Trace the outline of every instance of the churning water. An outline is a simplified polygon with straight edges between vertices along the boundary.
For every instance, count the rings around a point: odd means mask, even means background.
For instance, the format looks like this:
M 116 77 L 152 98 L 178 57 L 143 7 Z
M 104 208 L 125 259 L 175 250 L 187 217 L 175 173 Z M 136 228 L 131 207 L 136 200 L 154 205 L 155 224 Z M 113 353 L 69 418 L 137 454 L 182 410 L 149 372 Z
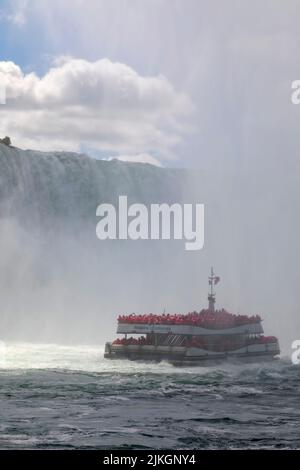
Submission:
M 166 363 L 148 364 L 125 361 L 111 361 L 103 359 L 103 347 L 24 344 L 9 344 L 2 347 L 2 357 L 0 373 L 0 448 L 46 448 L 173 449 L 262 448 L 300 448 L 300 410 L 299 403 L 300 381 L 300 367 L 291 365 L 289 360 L 282 359 L 271 364 L 257 365 L 228 365 L 206 368 L 176 368 Z

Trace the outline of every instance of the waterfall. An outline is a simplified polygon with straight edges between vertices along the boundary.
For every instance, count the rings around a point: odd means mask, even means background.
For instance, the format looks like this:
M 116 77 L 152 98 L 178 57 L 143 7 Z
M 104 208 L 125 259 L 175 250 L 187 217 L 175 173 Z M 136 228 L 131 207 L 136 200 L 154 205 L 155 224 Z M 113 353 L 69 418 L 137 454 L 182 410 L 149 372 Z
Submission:
M 166 244 L 146 244 L 141 242 L 99 241 L 96 236 L 96 207 L 102 203 L 116 204 L 120 195 L 127 195 L 130 203 L 139 202 L 145 204 L 164 202 L 181 202 L 185 170 L 163 169 L 147 164 L 97 160 L 73 153 L 25 151 L 0 144 L 0 291 L 2 310 L 0 330 L 4 336 L 31 339 L 38 338 L 86 341 L 102 338 L 111 331 L 107 326 L 110 320 L 110 327 L 118 312 L 146 308 L 163 309 L 162 300 L 155 293 L 165 277 L 171 291 L 174 276 L 170 268 L 178 263 L 175 251 Z M 165 271 L 160 268 L 164 264 L 169 266 Z M 170 256 L 173 262 L 167 262 Z

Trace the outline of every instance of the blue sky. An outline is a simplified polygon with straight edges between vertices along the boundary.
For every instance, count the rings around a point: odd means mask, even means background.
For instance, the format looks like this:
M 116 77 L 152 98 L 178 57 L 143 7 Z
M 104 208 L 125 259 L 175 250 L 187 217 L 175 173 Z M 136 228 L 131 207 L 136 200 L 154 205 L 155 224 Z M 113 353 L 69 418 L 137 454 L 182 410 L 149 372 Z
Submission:
M 113 64 L 120 63 L 135 72 L 138 90 L 141 77 L 145 79 L 143 86 L 151 86 L 151 76 L 158 80 L 149 96 L 153 97 L 155 86 L 165 86 L 159 79 L 163 76 L 172 89 L 167 97 L 161 92 L 160 100 L 149 110 L 147 99 L 138 102 L 139 114 L 134 116 L 129 102 L 130 127 L 123 107 L 121 120 L 118 105 L 117 66 L 113 91 L 115 115 L 108 122 L 107 117 L 110 112 L 106 107 L 91 110 L 82 100 L 71 105 L 84 108 L 86 117 L 83 125 L 78 121 L 68 125 L 65 103 L 57 102 L 57 114 L 63 134 L 53 127 L 50 137 L 46 133 L 46 117 L 42 118 L 44 128 L 37 125 L 37 103 L 27 102 L 27 109 L 32 106 L 32 112 L 25 115 L 20 106 L 8 99 L 6 113 L 1 115 L 0 132 L 10 132 L 19 146 L 51 147 L 51 143 L 59 148 L 63 146 L 63 136 L 69 135 L 66 150 L 91 149 L 91 153 L 109 157 L 117 154 L 134 158 L 145 154 L 166 166 L 193 166 L 226 170 L 283 165 L 287 157 L 294 166 L 298 139 L 299 107 L 292 105 L 290 98 L 292 81 L 300 78 L 300 69 L 297 59 L 300 37 L 298 22 L 300 2 L 292 0 L 258 2 L 187 0 L 85 0 L 1 0 L 0 5 L 0 25 L 1 31 L 0 62 L 13 61 L 26 76 L 32 71 L 40 80 L 54 66 L 59 69 L 67 60 L 81 59 L 87 61 L 82 67 L 89 68 L 90 63 L 107 59 Z M 95 136 L 86 129 L 82 136 L 74 131 L 83 128 L 89 118 L 93 124 Z M 165 107 L 178 98 L 176 109 L 170 110 L 169 117 Z M 104 137 L 98 133 L 96 113 L 100 114 L 99 129 L 105 128 Z M 63 56 L 68 57 L 65 61 L 54 62 Z M 185 95 L 186 105 L 178 103 Z M 102 77 L 103 67 L 100 63 L 98 70 Z M 44 100 L 45 110 L 50 105 Z M 33 124 L 29 129 L 28 120 Z M 19 121 L 19 126 L 11 124 Z

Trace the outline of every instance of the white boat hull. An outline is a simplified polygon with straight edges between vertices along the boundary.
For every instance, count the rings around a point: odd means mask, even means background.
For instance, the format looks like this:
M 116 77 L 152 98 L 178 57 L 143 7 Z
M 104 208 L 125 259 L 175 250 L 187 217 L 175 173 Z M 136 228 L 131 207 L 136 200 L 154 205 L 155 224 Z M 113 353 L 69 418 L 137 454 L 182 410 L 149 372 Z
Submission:
M 164 360 L 172 363 L 175 365 L 182 365 L 186 364 L 195 365 L 210 365 L 213 363 L 221 363 L 225 361 L 236 361 L 249 362 L 268 361 L 273 359 L 280 354 L 278 342 L 261 344 L 254 344 L 235 350 L 223 352 L 209 351 L 204 349 L 193 347 L 160 346 L 140 345 L 114 345 L 110 343 L 106 343 L 105 350 L 105 358 L 110 359 L 126 359 L 138 361 L 152 361 L 159 362 Z

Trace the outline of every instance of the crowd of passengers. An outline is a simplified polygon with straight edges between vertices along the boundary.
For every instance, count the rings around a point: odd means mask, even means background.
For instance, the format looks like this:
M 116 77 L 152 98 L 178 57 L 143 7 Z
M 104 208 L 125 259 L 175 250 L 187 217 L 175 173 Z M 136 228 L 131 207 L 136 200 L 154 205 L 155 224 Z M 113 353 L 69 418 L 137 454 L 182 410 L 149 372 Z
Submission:
M 261 321 L 261 317 L 258 315 L 251 316 L 243 315 L 239 315 L 232 314 L 223 309 L 214 311 L 204 309 L 199 312 L 191 312 L 185 315 L 179 314 L 164 314 L 158 315 L 150 313 L 151 314 L 144 314 L 138 315 L 133 313 L 129 315 L 121 315 L 117 318 L 119 323 L 144 324 L 161 324 L 165 325 L 169 324 L 176 325 L 189 325 L 213 328 L 222 328 L 245 325 L 251 323 L 257 323 Z
M 131 337 L 127 338 L 118 338 L 115 340 L 114 340 L 112 344 L 117 345 L 149 345 L 154 344 L 151 340 L 146 338 L 145 336 L 142 336 L 138 338 Z
M 190 338 L 185 340 L 182 344 L 182 346 L 187 347 L 195 347 L 217 351 L 225 351 L 253 344 L 264 344 L 276 342 L 277 338 L 273 336 L 262 336 L 251 337 L 244 339 L 246 340 L 238 341 L 235 339 L 224 338 L 220 337 L 219 340 L 212 343 L 208 341 L 203 338 L 194 336 Z M 113 345 L 154 345 L 154 340 L 146 337 L 147 336 L 142 336 L 138 338 L 131 337 L 127 338 L 119 338 L 112 342 Z

